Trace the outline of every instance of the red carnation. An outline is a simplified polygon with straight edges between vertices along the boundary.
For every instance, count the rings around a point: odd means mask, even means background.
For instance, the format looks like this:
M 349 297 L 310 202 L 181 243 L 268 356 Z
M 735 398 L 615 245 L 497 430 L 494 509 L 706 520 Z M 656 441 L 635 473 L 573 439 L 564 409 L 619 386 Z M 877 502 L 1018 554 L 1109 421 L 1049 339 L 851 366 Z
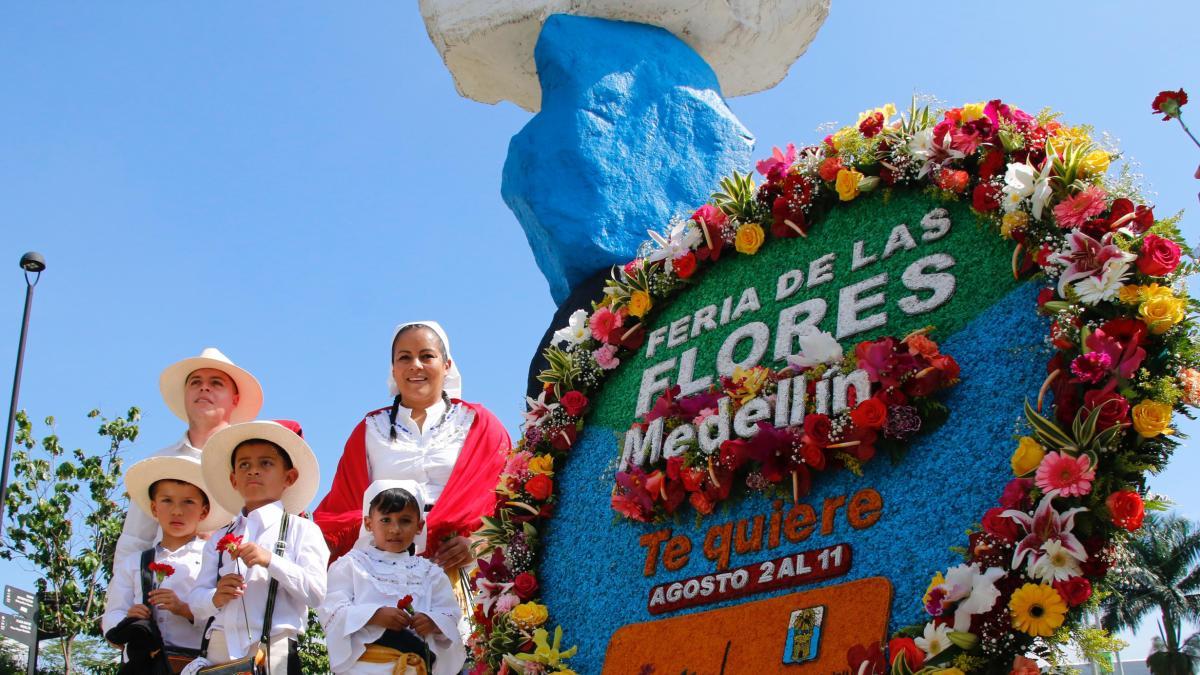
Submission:
M 887 409 L 885 404 L 875 398 L 868 398 L 852 410 L 851 414 L 851 418 L 855 425 L 860 427 L 872 429 L 881 429 L 886 422 L 887 416 Z
M 890 640 L 888 644 L 888 650 L 893 664 L 898 658 L 903 657 L 910 671 L 915 672 L 923 668 L 925 656 L 924 651 L 917 646 L 914 639 L 905 637 L 898 637 Z
M 1137 260 L 1138 269 L 1144 274 L 1151 276 L 1164 276 L 1175 270 L 1179 264 L 1181 253 L 1180 247 L 1172 240 L 1148 233 L 1141 244 L 1141 252 Z
M 397 600 L 396 607 L 401 610 L 411 615 L 415 614 L 412 608 L 413 599 L 411 595 L 406 595 Z
M 576 390 L 570 390 L 561 397 L 559 402 L 569 415 L 578 417 L 588 406 L 589 401 L 584 394 Z
M 877 111 L 872 114 L 864 118 L 858 127 L 859 130 L 865 138 L 871 138 L 876 135 L 882 130 L 884 119 L 883 113 Z
M 1154 99 L 1152 103 L 1152 112 L 1155 114 L 1164 114 L 1163 121 L 1169 121 L 1170 119 L 1180 117 L 1181 113 L 1181 107 L 1189 101 L 1186 93 L 1182 88 L 1176 92 L 1170 91 L 1161 91 Z
M 538 474 L 529 479 L 524 486 L 525 491 L 534 499 L 540 501 L 544 501 L 552 494 L 553 488 L 553 481 L 546 474 Z
M 985 182 L 976 186 L 972 194 L 972 206 L 976 211 L 983 212 L 988 212 L 996 210 L 1000 207 L 1000 203 L 999 199 L 1000 189 L 997 185 L 989 182 Z
M 1110 514 L 1113 524 L 1129 531 L 1135 531 L 1141 527 L 1144 517 L 1144 504 L 1140 495 L 1134 491 L 1122 490 L 1111 494 L 1105 502 Z
M 697 263 L 695 254 L 689 251 L 683 255 L 672 259 L 672 266 L 678 277 L 685 279 L 690 278 L 694 273 L 697 267 Z
M 961 170 L 943 170 L 938 173 L 935 181 L 938 187 L 944 190 L 957 193 L 963 192 L 969 184 L 970 175 L 965 171 Z
M 818 173 L 822 180 L 832 182 L 836 180 L 839 171 L 845 168 L 839 156 L 835 156 L 826 159 L 819 165 Z
M 239 535 L 235 535 L 228 533 L 221 538 L 216 545 L 217 552 L 225 552 L 232 556 L 237 556 L 237 549 L 243 544 L 243 537 Z
M 1086 602 L 1091 596 L 1092 588 L 1090 583 L 1085 577 L 1075 576 L 1064 580 L 1058 581 L 1053 583 L 1054 587 L 1071 608 Z
M 539 585 L 534 575 L 528 572 L 522 572 L 516 576 L 513 582 L 513 589 L 516 594 L 523 602 L 528 601 L 532 598 L 538 589 Z

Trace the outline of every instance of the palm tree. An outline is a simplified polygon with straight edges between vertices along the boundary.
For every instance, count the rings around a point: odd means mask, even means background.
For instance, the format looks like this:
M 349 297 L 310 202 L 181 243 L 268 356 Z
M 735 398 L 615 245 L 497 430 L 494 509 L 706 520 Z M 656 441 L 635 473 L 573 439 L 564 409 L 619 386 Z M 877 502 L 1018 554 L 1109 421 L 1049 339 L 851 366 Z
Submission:
M 1200 619 L 1200 531 L 1192 521 L 1173 515 L 1147 517 L 1138 537 L 1127 543 L 1128 558 L 1110 572 L 1109 581 L 1114 591 L 1102 603 L 1102 625 L 1111 631 L 1138 628 L 1143 618 L 1157 610 L 1161 613 L 1159 634 L 1147 663 L 1153 675 L 1195 675 L 1200 638 L 1193 634 L 1185 643 L 1180 640 L 1183 622 Z

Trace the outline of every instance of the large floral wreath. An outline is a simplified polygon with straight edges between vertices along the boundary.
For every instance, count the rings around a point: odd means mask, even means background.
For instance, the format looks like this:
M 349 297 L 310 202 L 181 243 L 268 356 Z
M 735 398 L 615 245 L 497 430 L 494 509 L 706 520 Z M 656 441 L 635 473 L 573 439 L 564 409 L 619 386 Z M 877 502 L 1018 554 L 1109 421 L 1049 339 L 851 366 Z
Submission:
M 1111 180 L 1106 174 L 1115 152 L 1094 143 L 1089 128 L 1065 125 L 1049 112 L 1033 116 L 997 100 L 935 112 L 915 105 L 898 118 L 892 105 L 862 113 L 857 124 L 843 128 L 812 147 L 779 149 L 756 166 L 765 182 L 735 173 L 690 219 L 674 224 L 640 257 L 615 272 L 591 312 L 578 311 L 544 354 L 551 367 L 542 373 L 543 395 L 529 401 L 523 438 L 512 452 L 497 488 L 498 508 L 479 533 L 488 546 L 479 563 L 472 649 L 476 673 L 571 673 L 560 626 L 549 635 L 549 609 L 538 600 L 538 530 L 553 513 L 555 468 L 563 465 L 584 423 L 590 400 L 610 371 L 642 345 L 647 316 L 730 250 L 753 256 L 766 240 L 808 236 L 829 208 L 875 190 L 918 189 L 946 200 L 967 199 L 979 219 L 1013 242 L 1012 274 L 1046 279 L 1037 310 L 1052 319 L 1048 339 L 1055 349 L 1045 383 L 1023 412 L 1029 428 L 1011 457 L 1014 477 L 969 537 L 962 564 L 934 575 L 923 599 L 929 621 L 899 630 L 886 645 L 857 646 L 846 658 L 855 673 L 1037 671 L 1035 657 L 1053 661 L 1090 608 L 1122 542 L 1144 519 L 1145 472 L 1162 470 L 1178 442 L 1171 427 L 1173 412 L 1200 404 L 1200 349 L 1183 278 L 1200 270 L 1195 261 L 1183 261 L 1176 218 L 1159 219 L 1141 201 L 1127 176 Z M 681 465 L 648 474 L 632 470 L 619 479 L 613 507 L 626 516 L 645 521 L 672 510 L 686 498 L 700 513 L 710 509 L 723 465 L 692 456 Z M 911 365 L 895 381 L 901 388 L 919 374 L 937 370 L 937 385 L 921 391 L 924 396 L 953 383 L 959 370 L 923 335 L 865 343 Z M 895 433 L 920 423 L 896 422 L 888 401 L 860 401 L 825 445 Z M 735 458 L 769 481 L 797 480 L 794 466 L 775 462 L 777 448 L 802 445 L 813 429 L 771 435 Z M 764 369 L 727 378 L 720 387 L 726 395 L 769 386 L 779 375 Z M 687 414 L 669 391 L 659 402 L 663 414 Z M 862 456 L 841 452 L 826 456 L 850 468 Z

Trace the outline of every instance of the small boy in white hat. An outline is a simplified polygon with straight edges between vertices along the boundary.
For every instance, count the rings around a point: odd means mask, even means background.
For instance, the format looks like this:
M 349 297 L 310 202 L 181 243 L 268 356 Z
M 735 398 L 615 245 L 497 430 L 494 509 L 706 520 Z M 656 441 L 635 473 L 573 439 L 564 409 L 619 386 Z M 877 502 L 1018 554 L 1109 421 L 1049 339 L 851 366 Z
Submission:
M 193 614 L 186 601 L 199 575 L 203 542 L 197 536 L 198 530 L 210 531 L 226 524 L 232 519 L 232 515 L 212 501 L 206 491 L 199 459 L 187 457 L 152 457 L 132 465 L 124 478 L 132 503 L 160 526 L 161 536 L 154 546 L 136 556 L 127 556 L 117 568 L 107 589 L 105 611 L 102 620 L 102 630 L 128 649 L 131 660 L 141 643 L 153 642 L 158 649 L 165 646 L 167 653 L 193 657 L 200 647 L 203 627 L 193 622 Z M 133 623 L 145 621 L 140 630 Z M 141 656 L 149 658 L 152 648 Z
M 368 487 L 363 499 L 363 523 L 358 540 L 349 553 L 335 561 L 329 570 L 328 594 L 318 613 L 326 632 L 330 663 L 333 673 L 361 675 L 450 675 L 459 673 L 467 657 L 457 625 L 462 614 L 448 578 L 441 568 L 424 557 L 415 556 L 414 540 L 424 525 L 423 491 L 418 483 L 410 480 L 377 480 Z
M 217 348 L 208 347 L 198 356 L 184 359 L 167 367 L 160 376 L 160 391 L 168 408 L 188 425 L 186 432 L 178 441 L 153 453 L 152 457 L 188 457 L 199 460 L 201 456 L 200 449 L 213 434 L 230 425 L 255 419 L 263 404 L 263 390 L 252 374 L 236 365 Z M 136 557 L 155 542 L 158 535 L 158 523 L 137 509 L 131 509 L 127 514 L 114 554 L 114 574 L 126 557 Z M 201 528 L 201 533 L 207 534 L 209 530 Z
M 238 514 L 227 528 L 216 531 L 204 547 L 200 577 L 188 600 L 197 621 L 210 625 L 198 664 L 220 664 L 257 655 L 269 675 L 300 674 L 296 636 L 305 629 L 308 607 L 316 607 L 324 599 L 329 552 L 319 528 L 309 520 L 298 516 L 312 500 L 320 480 L 317 459 L 305 441 L 291 429 L 267 420 L 232 425 L 215 433 L 204 446 L 201 466 L 216 503 Z

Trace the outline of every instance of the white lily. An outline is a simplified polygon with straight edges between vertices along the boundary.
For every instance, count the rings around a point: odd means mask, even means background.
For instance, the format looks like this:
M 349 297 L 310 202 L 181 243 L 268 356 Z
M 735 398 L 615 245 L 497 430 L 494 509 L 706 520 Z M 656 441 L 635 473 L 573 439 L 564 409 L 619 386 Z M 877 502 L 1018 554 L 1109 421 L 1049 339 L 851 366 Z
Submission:
M 542 391 L 537 398 L 527 397 L 528 410 L 523 414 L 525 419 L 521 429 L 526 430 L 530 425 L 535 425 L 543 417 L 549 414 L 559 407 L 558 403 L 547 404 L 545 400 L 546 392 Z
M 699 228 L 692 225 L 690 221 L 679 221 L 673 224 L 667 238 L 652 230 L 647 232 L 658 248 L 645 257 L 648 261 L 653 261 L 677 258 L 698 247 L 703 236 Z
M 572 313 L 567 326 L 554 332 L 552 343 L 556 345 L 564 342 L 571 346 L 576 345 L 582 342 L 589 336 L 588 321 L 588 314 L 586 310 L 580 309 Z
M 834 337 L 829 332 L 811 330 L 797 337 L 801 350 L 799 354 L 789 356 L 787 360 L 790 366 L 797 369 L 814 367 L 823 364 L 836 364 L 844 358 L 844 352 L 842 347 Z

